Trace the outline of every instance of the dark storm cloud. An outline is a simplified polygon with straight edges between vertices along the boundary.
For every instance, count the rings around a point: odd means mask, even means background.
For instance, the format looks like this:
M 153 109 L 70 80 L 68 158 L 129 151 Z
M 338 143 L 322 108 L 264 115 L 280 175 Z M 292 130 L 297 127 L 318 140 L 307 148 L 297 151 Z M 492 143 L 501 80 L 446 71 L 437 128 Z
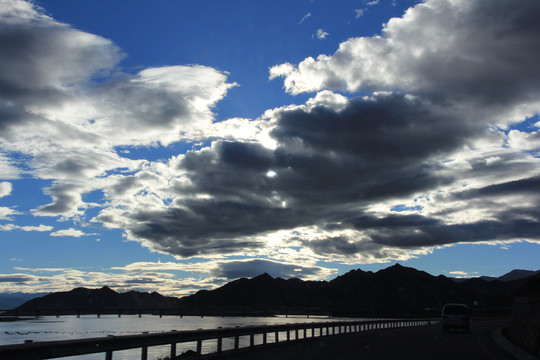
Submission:
M 452 115 L 441 112 L 418 99 L 407 98 L 399 94 L 376 96 L 373 100 L 355 99 L 341 112 L 325 106 L 319 106 L 308 112 L 302 109 L 282 112 L 277 128 L 271 134 L 283 145 L 300 138 L 303 144 L 316 151 L 337 151 L 345 155 L 350 154 L 367 160 L 374 159 L 388 159 L 388 161 L 412 161 L 455 148 L 465 136 L 471 135 L 474 125 L 466 123 L 466 119 L 457 119 Z
M 393 227 L 385 227 L 371 236 L 371 240 L 376 243 L 386 245 L 404 248 L 412 248 L 430 246 L 437 246 L 462 242 L 471 243 L 486 241 L 501 241 L 531 239 L 538 239 L 538 235 L 540 230 L 540 218 L 537 211 L 532 218 L 528 218 L 518 217 L 513 214 L 505 213 L 499 214 L 497 219 L 491 220 L 478 221 L 473 223 L 447 225 L 439 221 L 433 221 L 426 219 L 426 224 L 420 224 L 416 221 L 403 226 Z M 362 229 L 367 228 L 360 224 Z
M 540 177 L 534 177 L 532 178 L 527 178 L 488 186 L 478 189 L 474 189 L 465 191 L 455 194 L 455 197 L 459 199 L 471 199 L 481 197 L 481 198 L 523 194 L 538 195 L 538 191 L 540 188 Z
M 157 211 L 151 212 L 142 210 L 130 215 L 130 219 L 142 225 L 130 229 L 136 237 L 150 240 L 159 250 L 184 257 L 212 254 L 227 254 L 245 250 L 261 248 L 263 244 L 249 238 L 265 231 L 274 230 L 292 222 L 292 213 L 286 209 L 276 209 L 229 201 L 199 201 L 186 204 L 189 210 L 177 209 L 171 209 L 167 211 Z M 105 222 L 114 220 L 98 216 L 97 220 Z
M 272 134 L 280 144 L 275 153 L 282 170 L 276 180 L 286 194 L 293 195 L 295 200 L 322 201 L 332 204 L 350 200 L 362 201 L 394 197 L 432 188 L 452 180 L 433 175 L 439 165 L 428 162 L 429 158 L 455 150 L 482 130 L 473 123 L 469 123 L 463 118 L 457 118 L 438 110 L 435 106 L 399 95 L 381 95 L 369 100 L 355 99 L 341 112 L 325 107 L 318 107 L 309 112 L 299 109 L 282 113 L 277 126 Z M 297 154 L 294 149 L 300 146 L 306 149 Z
M 187 171 L 191 186 L 176 191 L 210 195 L 211 199 L 179 199 L 166 211 L 140 209 L 128 215 L 137 226 L 131 228 L 132 234 L 139 238 L 150 240 L 158 249 L 185 257 L 208 253 L 230 253 L 243 249 L 262 246 L 256 241 L 246 240 L 268 232 L 300 226 L 322 225 L 335 219 L 345 219 L 355 216 L 347 209 L 350 203 L 360 207 L 369 205 L 372 201 L 413 194 L 419 191 L 428 191 L 453 179 L 435 175 L 438 165 L 427 162 L 430 156 L 449 152 L 462 145 L 480 130 L 460 119 L 445 116 L 434 106 L 399 95 L 382 95 L 369 99 L 356 99 L 341 112 L 320 106 L 311 110 L 299 109 L 280 113 L 273 135 L 280 145 L 273 151 L 259 144 L 218 141 L 209 149 L 187 153 L 179 166 Z M 101 221 L 112 221 L 104 217 L 97 217 Z
M 361 242 L 359 241 L 355 242 L 343 236 L 333 237 L 320 240 L 312 241 L 303 241 L 302 244 L 312 250 L 317 254 L 326 255 L 352 255 L 373 250 L 377 247 L 369 242 Z
M 235 142 L 220 142 L 217 151 L 219 152 L 221 160 L 226 166 L 250 169 L 255 171 L 266 170 L 273 164 L 273 157 L 271 151 L 270 151 L 259 144 L 254 144 Z
M 520 211 L 508 211 L 498 214 L 496 219 L 490 220 L 483 220 L 471 223 L 459 224 L 446 224 L 440 220 L 418 215 L 388 215 L 382 218 L 370 216 L 364 216 L 354 219 L 349 222 L 352 227 L 369 234 L 362 238 L 335 237 L 313 241 L 302 241 L 303 245 L 312 249 L 315 253 L 330 255 L 330 254 L 347 256 L 364 253 L 371 253 L 375 258 L 379 252 L 381 257 L 386 255 L 381 251 L 381 246 L 405 249 L 415 249 L 461 243 L 471 243 L 531 239 L 537 239 L 540 229 L 540 212 L 536 210 L 524 210 Z M 340 225 L 344 228 L 348 225 Z

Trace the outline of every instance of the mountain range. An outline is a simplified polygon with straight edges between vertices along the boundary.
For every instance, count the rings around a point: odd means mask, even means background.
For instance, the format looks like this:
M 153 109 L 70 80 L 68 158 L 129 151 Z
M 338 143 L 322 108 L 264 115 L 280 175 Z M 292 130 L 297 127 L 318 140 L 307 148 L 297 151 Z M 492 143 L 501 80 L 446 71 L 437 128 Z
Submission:
M 295 278 L 288 279 L 274 278 L 266 273 L 250 279 L 240 278 L 214 290 L 202 290 L 192 295 L 181 298 L 167 297 L 154 292 L 148 293 L 134 291 L 119 293 L 107 287 L 96 289 L 77 288 L 68 292 L 60 292 L 33 299 L 15 308 L 12 312 L 27 313 L 39 311 L 40 314 L 69 313 L 77 312 L 102 313 L 121 311 L 125 313 L 150 312 L 205 315 L 307 314 L 353 315 L 357 316 L 423 314 L 430 311 L 437 312 L 444 303 L 453 302 L 467 303 L 477 311 L 497 311 L 510 308 L 515 296 L 527 296 L 538 301 L 540 297 L 540 271 L 533 272 L 517 270 L 495 279 L 474 278 L 460 281 L 440 275 L 436 276 L 412 268 L 395 265 L 376 272 L 353 270 L 330 281 L 305 281 Z

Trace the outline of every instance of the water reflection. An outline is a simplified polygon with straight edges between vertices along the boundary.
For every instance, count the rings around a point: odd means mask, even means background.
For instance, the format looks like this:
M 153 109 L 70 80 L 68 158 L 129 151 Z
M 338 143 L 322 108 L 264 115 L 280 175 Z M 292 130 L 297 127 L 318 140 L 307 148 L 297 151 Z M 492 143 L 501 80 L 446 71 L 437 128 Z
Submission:
M 0 334 L 0 345 L 23 343 L 25 340 L 46 341 L 101 337 L 111 335 L 115 336 L 139 334 L 145 332 L 160 332 L 176 330 L 188 330 L 224 328 L 239 326 L 284 324 L 289 323 L 306 323 L 326 321 L 340 321 L 348 319 L 339 318 L 296 316 L 248 317 L 233 317 L 165 316 L 161 317 L 152 315 L 126 315 L 119 318 L 117 315 L 103 315 L 99 318 L 93 314 L 79 317 L 73 316 L 62 316 L 58 318 L 51 316 L 11 322 L 3 322 Z M 113 358 L 119 360 L 140 359 L 140 349 L 134 349 L 115 352 Z M 148 348 L 148 359 L 169 356 L 170 346 L 157 346 Z M 202 342 L 202 353 L 216 352 L 217 345 L 215 340 L 207 340 Z M 177 354 L 197 348 L 195 343 L 178 343 L 177 348 Z M 103 353 L 85 356 L 69 357 L 64 359 L 103 360 Z M 225 338 L 223 342 L 223 350 L 234 349 L 234 338 Z M 249 336 L 242 336 L 240 340 L 240 347 L 249 346 Z M 275 333 L 268 333 L 266 342 L 271 343 L 275 342 Z M 279 332 L 278 337 L 279 341 L 286 340 L 287 336 L 286 332 Z M 262 335 L 256 335 L 255 340 L 255 345 L 263 343 Z M 295 332 L 290 332 L 290 340 L 295 339 Z M 303 338 L 303 332 L 299 331 L 299 338 Z

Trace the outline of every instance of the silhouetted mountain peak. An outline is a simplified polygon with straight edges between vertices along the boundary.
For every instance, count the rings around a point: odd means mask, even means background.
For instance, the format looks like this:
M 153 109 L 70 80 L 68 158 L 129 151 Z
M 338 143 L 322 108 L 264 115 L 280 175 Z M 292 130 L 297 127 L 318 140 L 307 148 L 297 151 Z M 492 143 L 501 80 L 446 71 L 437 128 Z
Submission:
M 519 269 L 515 269 L 498 278 L 498 280 L 507 282 L 508 281 L 518 280 L 535 275 L 536 274 L 540 273 L 540 271 L 534 271 Z
M 270 281 L 275 279 L 272 276 L 265 272 L 266 273 L 264 273 L 253 278 L 252 279 L 252 280 L 259 281 Z

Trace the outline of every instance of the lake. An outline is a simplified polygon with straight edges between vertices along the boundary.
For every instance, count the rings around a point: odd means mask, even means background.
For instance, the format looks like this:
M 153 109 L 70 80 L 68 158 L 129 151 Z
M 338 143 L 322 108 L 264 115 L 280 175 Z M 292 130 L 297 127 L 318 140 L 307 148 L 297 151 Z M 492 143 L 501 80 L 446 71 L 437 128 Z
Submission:
M 153 333 L 179 330 L 213 329 L 240 326 L 335 321 L 342 321 L 348 319 L 340 318 L 296 316 L 245 317 L 232 317 L 168 316 L 144 315 L 140 317 L 136 315 L 103 315 L 99 318 L 95 315 L 81 315 L 81 317 L 71 316 L 44 316 L 39 318 L 7 322 L 0 322 L 0 345 L 16 344 L 22 343 L 26 340 L 45 341 L 100 337 L 111 335 L 117 336 L 139 334 L 145 332 Z M 140 349 L 113 352 L 113 360 L 123 360 L 140 359 Z M 167 356 L 169 352 L 169 346 L 158 346 L 148 348 L 148 359 L 154 359 Z M 67 357 L 62 359 L 104 360 L 104 353 L 74 357 Z M 216 348 L 216 341 L 203 341 L 202 353 L 214 352 Z M 179 354 L 187 350 L 195 350 L 195 343 L 178 344 L 177 345 L 177 353 Z M 223 350 L 233 347 L 233 339 L 224 339 Z M 255 338 L 255 344 L 259 343 L 263 340 Z M 268 342 L 273 342 L 273 337 L 269 335 Z M 247 346 L 241 342 L 240 346 Z

